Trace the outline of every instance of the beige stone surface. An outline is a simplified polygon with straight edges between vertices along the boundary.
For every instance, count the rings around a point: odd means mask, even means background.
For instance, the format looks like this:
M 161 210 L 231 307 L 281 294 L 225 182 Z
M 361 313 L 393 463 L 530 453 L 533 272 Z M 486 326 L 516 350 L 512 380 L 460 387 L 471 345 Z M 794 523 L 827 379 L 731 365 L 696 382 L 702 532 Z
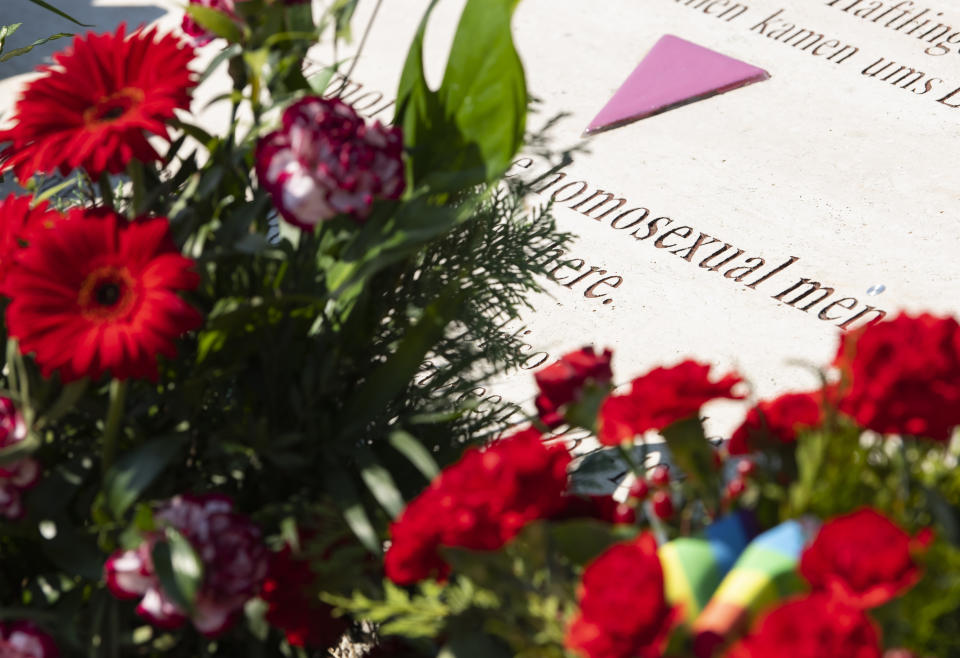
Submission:
M 567 178 L 534 200 L 543 201 L 564 182 L 586 181 L 586 192 L 554 207 L 561 226 L 581 235 L 570 256 L 624 278 L 618 289 L 605 288 L 614 302 L 584 298 L 582 286 L 553 285 L 527 320 L 531 349 L 555 356 L 586 343 L 614 347 L 616 376 L 622 382 L 652 366 L 690 356 L 742 370 L 762 396 L 817 385 L 815 376 L 791 360 L 823 364 L 833 356 L 840 324 L 869 305 L 886 310 L 957 312 L 957 247 L 960 242 L 960 189 L 951 164 L 960 148 L 959 113 L 960 95 L 937 102 L 960 85 L 960 9 L 942 0 L 922 3 L 934 21 L 909 35 L 871 21 L 841 10 L 854 0 L 829 5 L 824 1 L 747 0 L 722 19 L 716 15 L 733 7 L 733 0 L 606 0 L 601 4 L 564 0 L 524 0 L 516 14 L 515 33 L 532 93 L 542 100 L 538 117 L 567 112 L 555 133 L 555 145 L 586 147 L 566 171 Z M 676 35 L 766 69 L 772 79 L 582 140 L 581 131 L 661 35 Z M 420 14 L 405 3 L 384 3 L 354 77 L 368 87 L 388 93 L 395 88 L 404 52 Z M 668 217 L 656 235 L 641 241 L 609 225 L 615 213 L 598 222 L 570 208 L 600 188 L 627 199 L 626 208 L 647 207 L 651 218 Z M 427 60 L 439 78 L 459 3 L 443 3 L 428 34 Z M 714 248 L 704 246 L 689 263 L 681 257 L 701 232 L 746 252 L 717 273 L 697 266 Z M 817 292 L 790 307 L 794 293 L 775 299 L 804 277 L 836 289 L 832 296 L 802 312 Z M 721 404 L 709 408 L 713 432 L 726 433 L 742 414 L 735 405 Z M 766 267 L 739 283 L 722 275 L 749 257 L 764 257 Z M 518 373 L 497 389 L 521 400 L 532 394 L 529 373 Z M 675 249 L 654 246 L 669 227 L 692 226 L 690 238 L 668 237 Z M 792 256 L 799 260 L 753 289 L 746 285 Z M 932 43 L 915 37 L 939 23 L 952 28 Z M 897 62 L 873 78 L 861 73 L 880 58 Z M 856 298 L 826 310 L 829 321 L 818 319 L 828 302 Z M 824 36 L 811 45 L 802 28 Z M 914 85 L 913 75 L 900 65 L 924 72 Z M 886 291 L 872 297 L 867 290 L 880 284 Z M 782 9 L 778 19 L 764 25 L 762 20 Z M 559 200 L 581 188 L 574 186 L 560 193 Z M 539 162 L 525 171 L 542 173 Z M 576 276 L 564 269 L 565 283 Z M 862 1 L 859 10 L 879 3 Z

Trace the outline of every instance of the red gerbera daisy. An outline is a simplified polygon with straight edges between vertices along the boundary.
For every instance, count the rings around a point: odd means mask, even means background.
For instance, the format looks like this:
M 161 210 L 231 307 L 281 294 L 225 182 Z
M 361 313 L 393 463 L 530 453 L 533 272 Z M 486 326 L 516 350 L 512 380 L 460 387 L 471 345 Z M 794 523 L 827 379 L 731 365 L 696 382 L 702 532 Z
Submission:
M 187 109 L 190 99 L 189 91 L 195 84 L 188 66 L 194 55 L 194 50 L 172 35 L 157 36 L 156 28 L 125 36 L 125 27 L 122 23 L 115 34 L 77 36 L 70 48 L 54 55 L 56 65 L 39 68 L 44 75 L 27 84 L 15 108 L 13 128 L 0 132 L 0 142 L 11 142 L 0 154 L 0 172 L 13 169 L 21 183 L 37 172 L 48 173 L 58 169 L 63 174 L 82 166 L 94 179 L 105 171 L 118 174 L 133 159 L 149 162 L 160 158 L 147 139 L 147 133 L 168 137 L 165 121 L 173 118 L 175 109 Z
M 201 325 L 202 315 L 176 295 L 176 291 L 194 289 L 200 281 L 191 261 L 177 252 L 169 236 L 169 226 L 167 218 L 144 219 L 129 223 L 112 211 L 75 209 L 57 224 L 56 230 L 32 233 L 30 244 L 20 252 L 17 263 L 7 278 L 7 289 L 14 293 L 6 314 L 9 334 L 19 339 L 22 352 L 33 353 L 45 377 L 58 369 L 64 382 L 88 376 L 97 378 L 108 371 L 114 378 L 158 378 L 157 355 L 176 356 L 175 338 Z
M 36 227 L 41 227 L 60 219 L 60 214 L 54 210 L 49 209 L 47 202 L 42 202 L 31 209 L 32 196 L 16 196 L 11 194 L 0 203 L 0 294 L 10 296 L 5 287 L 6 277 L 14 261 L 15 256 L 25 242 L 27 232 Z

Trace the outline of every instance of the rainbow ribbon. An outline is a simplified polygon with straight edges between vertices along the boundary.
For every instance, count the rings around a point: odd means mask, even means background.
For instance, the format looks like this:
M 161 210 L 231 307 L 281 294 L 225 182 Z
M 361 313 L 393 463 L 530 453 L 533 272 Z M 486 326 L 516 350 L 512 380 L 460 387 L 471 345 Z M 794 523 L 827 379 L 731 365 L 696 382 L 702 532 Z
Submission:
M 666 595 L 673 604 L 682 606 L 685 619 L 691 624 L 696 636 L 704 636 L 704 645 L 720 644 L 732 634 L 743 630 L 756 613 L 802 589 L 803 584 L 796 570 L 800 554 L 817 530 L 817 521 L 809 519 L 787 521 L 751 539 L 749 517 L 738 514 L 723 518 L 708 527 L 703 537 L 675 539 L 661 546 L 658 552 L 664 571 Z

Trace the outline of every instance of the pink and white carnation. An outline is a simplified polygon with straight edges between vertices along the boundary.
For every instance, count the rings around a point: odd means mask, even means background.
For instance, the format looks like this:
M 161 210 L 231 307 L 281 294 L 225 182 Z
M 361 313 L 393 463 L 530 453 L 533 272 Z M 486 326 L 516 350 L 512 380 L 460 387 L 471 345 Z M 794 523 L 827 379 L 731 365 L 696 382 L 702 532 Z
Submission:
M 10 519 L 20 519 L 24 514 L 22 499 L 22 493 L 36 484 L 39 479 L 41 471 L 40 464 L 34 459 L 27 457 L 0 466 L 0 516 Z M 11 399 L 0 396 L 0 449 L 8 448 L 24 440 L 27 435 L 27 427 L 22 417 Z
M 405 188 L 401 130 L 397 127 L 386 127 L 377 122 L 367 125 L 352 107 L 338 99 L 326 99 L 314 96 L 297 101 L 284 111 L 281 129 L 267 135 L 259 142 L 256 153 L 257 173 L 261 186 L 269 192 L 280 213 L 288 222 L 310 231 L 320 222 L 344 213 L 359 221 L 366 219 L 375 199 L 398 199 Z
M 203 564 L 204 576 L 195 600 L 192 615 L 182 609 L 164 592 L 154 569 L 152 551 L 161 534 L 152 532 L 136 549 L 116 551 L 105 563 L 105 581 L 111 592 L 120 599 L 140 599 L 136 612 L 157 628 L 168 629 L 179 627 L 189 618 L 198 631 L 208 637 L 215 637 L 228 629 L 236 620 L 245 603 L 257 594 L 268 569 L 268 551 L 262 541 L 260 531 L 247 517 L 234 513 L 232 501 L 227 497 L 215 494 L 177 496 L 164 504 L 154 517 L 159 525 L 175 528 L 189 541 Z
M 0 658 L 58 658 L 59 650 L 52 637 L 39 629 L 29 621 L 15 621 L 11 622 L 0 622 Z

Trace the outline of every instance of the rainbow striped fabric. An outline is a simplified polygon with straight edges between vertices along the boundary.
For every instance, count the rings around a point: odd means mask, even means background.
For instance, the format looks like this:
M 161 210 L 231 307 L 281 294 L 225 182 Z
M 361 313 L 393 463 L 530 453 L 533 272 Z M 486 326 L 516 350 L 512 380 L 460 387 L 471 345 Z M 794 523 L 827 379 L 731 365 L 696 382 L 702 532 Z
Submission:
M 715 639 L 717 643 L 743 629 L 757 612 L 802 589 L 803 584 L 797 572 L 797 564 L 803 548 L 813 538 L 819 523 L 811 518 L 787 521 L 755 537 L 751 531 L 750 516 L 736 513 L 719 520 L 707 528 L 704 536 L 679 538 L 661 545 L 659 555 L 664 571 L 667 598 L 673 603 L 682 606 L 685 620 L 692 626 L 695 635 Z

